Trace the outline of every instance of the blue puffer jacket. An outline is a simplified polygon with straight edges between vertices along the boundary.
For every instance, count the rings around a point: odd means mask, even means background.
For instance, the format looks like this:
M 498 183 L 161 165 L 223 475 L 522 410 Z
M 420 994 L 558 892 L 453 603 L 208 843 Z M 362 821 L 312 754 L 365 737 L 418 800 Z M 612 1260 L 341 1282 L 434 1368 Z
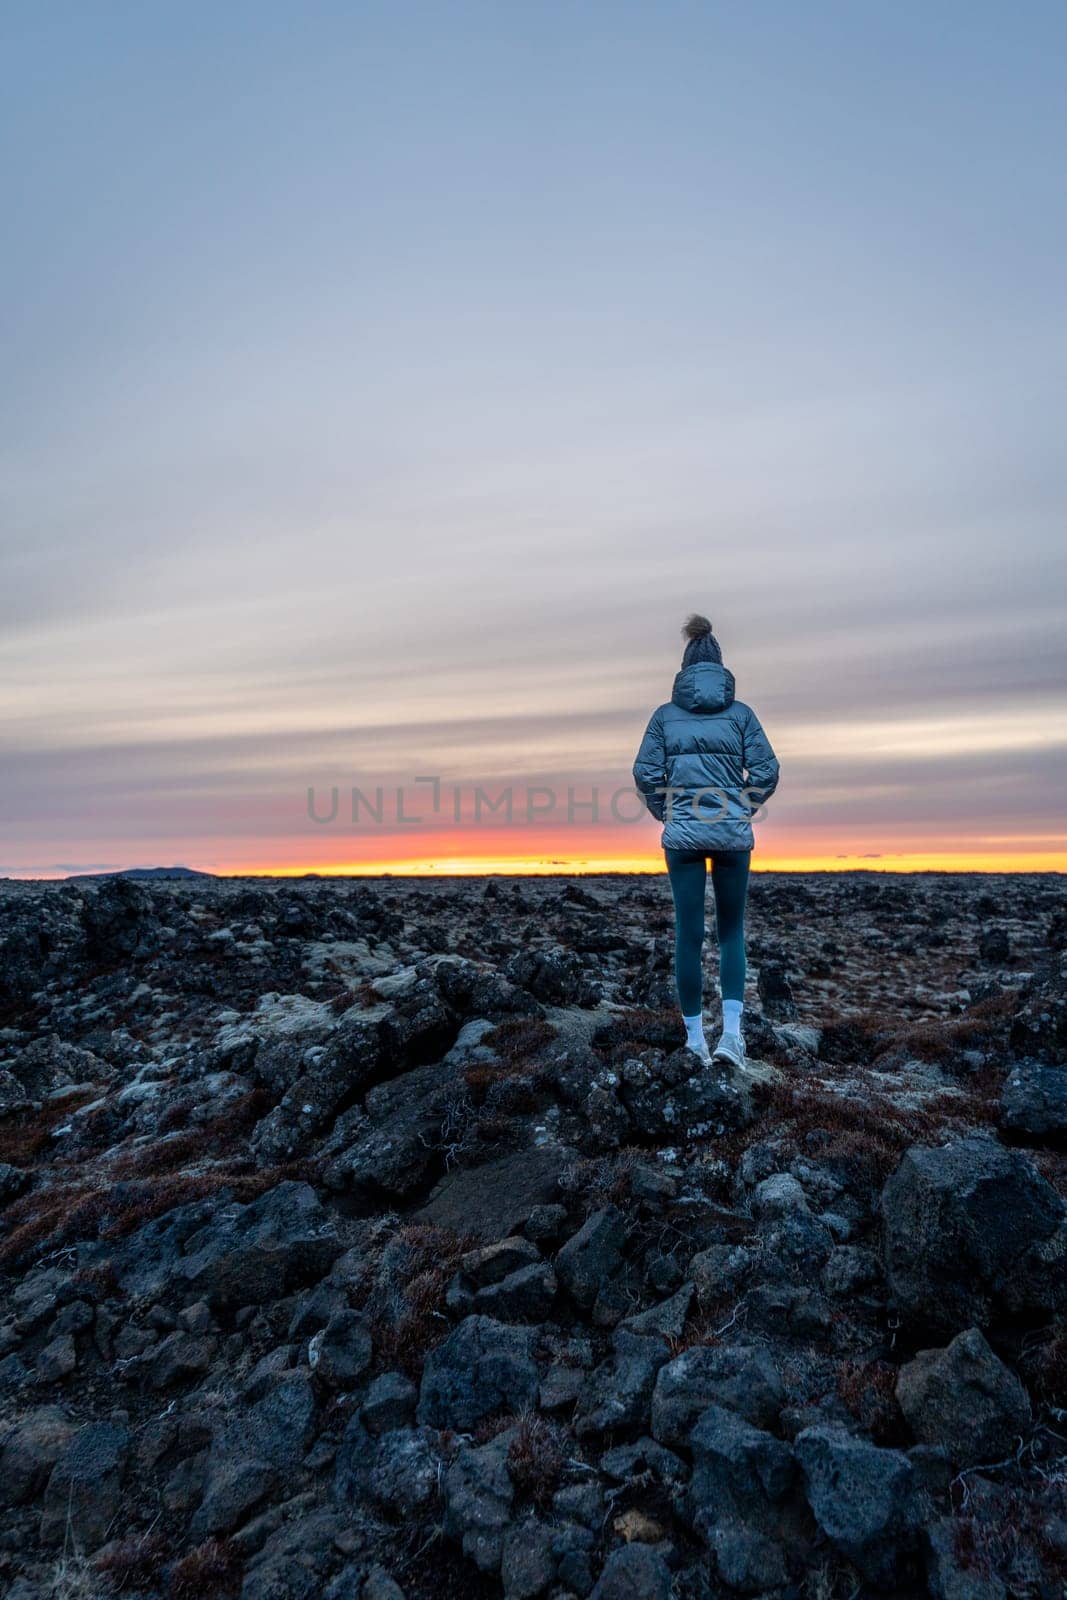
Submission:
M 719 850 L 751 850 L 754 844 L 750 815 L 776 790 L 780 766 L 754 711 L 734 698 L 735 677 L 718 662 L 701 662 L 682 669 L 675 678 L 671 700 L 653 712 L 633 766 L 634 780 L 652 815 L 664 823 L 661 841 L 664 848 Z

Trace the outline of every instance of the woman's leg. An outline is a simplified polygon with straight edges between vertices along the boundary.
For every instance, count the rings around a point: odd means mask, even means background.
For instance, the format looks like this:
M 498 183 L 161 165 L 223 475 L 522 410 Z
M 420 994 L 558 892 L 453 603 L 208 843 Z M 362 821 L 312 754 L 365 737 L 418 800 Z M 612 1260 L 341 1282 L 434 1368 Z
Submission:
M 702 979 L 701 956 L 703 946 L 706 875 L 706 857 L 695 851 L 667 849 L 665 853 L 675 909 L 675 976 L 680 1007 L 683 1017 L 690 1018 L 700 1015 L 702 1008 Z
M 750 862 L 750 851 L 722 851 L 712 855 L 712 881 L 716 910 L 716 924 L 720 955 L 720 988 L 723 1001 L 743 1004 L 746 973 L 744 921 Z

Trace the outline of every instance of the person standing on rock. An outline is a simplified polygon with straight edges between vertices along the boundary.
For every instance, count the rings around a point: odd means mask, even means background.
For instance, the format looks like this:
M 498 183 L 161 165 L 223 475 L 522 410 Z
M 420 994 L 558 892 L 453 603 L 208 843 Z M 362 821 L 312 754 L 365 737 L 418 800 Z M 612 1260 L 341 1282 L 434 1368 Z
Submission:
M 752 815 L 773 793 L 779 780 L 779 763 L 754 711 L 734 697 L 735 679 L 725 665 L 709 619 L 694 613 L 682 629 L 687 642 L 669 702 L 658 707 L 650 719 L 633 766 L 633 779 L 651 814 L 664 825 L 661 837 L 675 906 L 675 976 L 687 1044 L 706 1063 L 719 1058 L 743 1067 L 745 1055 L 742 1021 L 746 967 L 744 919 L 751 851 L 753 847 Z M 709 1052 L 702 1017 L 702 957 L 707 867 L 709 859 L 715 900 L 722 1003 L 722 1031 L 714 1052 Z

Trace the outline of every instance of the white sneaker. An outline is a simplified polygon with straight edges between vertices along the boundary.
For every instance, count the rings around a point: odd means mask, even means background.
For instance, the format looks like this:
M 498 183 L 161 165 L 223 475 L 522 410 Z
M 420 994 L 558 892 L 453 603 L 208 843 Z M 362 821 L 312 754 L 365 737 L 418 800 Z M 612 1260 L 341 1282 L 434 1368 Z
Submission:
M 739 1069 L 743 1069 L 747 1065 L 743 1033 L 739 1031 L 734 1033 L 724 1032 L 720 1037 L 712 1056 L 712 1060 L 726 1060 Z
M 689 1051 L 698 1057 L 704 1067 L 710 1066 L 712 1062 L 712 1056 L 706 1042 L 700 1048 L 687 1043 L 686 1047 Z

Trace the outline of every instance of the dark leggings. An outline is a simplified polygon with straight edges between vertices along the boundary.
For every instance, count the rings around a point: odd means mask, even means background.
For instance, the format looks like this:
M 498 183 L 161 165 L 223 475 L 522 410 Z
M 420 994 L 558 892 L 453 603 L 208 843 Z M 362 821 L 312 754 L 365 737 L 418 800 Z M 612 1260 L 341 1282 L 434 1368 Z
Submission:
M 712 864 L 712 882 L 716 911 L 716 928 L 720 953 L 720 987 L 723 1000 L 744 1000 L 746 965 L 744 937 L 744 918 L 751 851 L 744 850 L 703 852 L 698 850 L 665 849 L 665 855 L 674 900 L 676 921 L 675 968 L 678 997 L 683 1016 L 695 1016 L 702 1011 L 702 972 L 701 959 L 704 936 L 705 893 L 708 856 Z

